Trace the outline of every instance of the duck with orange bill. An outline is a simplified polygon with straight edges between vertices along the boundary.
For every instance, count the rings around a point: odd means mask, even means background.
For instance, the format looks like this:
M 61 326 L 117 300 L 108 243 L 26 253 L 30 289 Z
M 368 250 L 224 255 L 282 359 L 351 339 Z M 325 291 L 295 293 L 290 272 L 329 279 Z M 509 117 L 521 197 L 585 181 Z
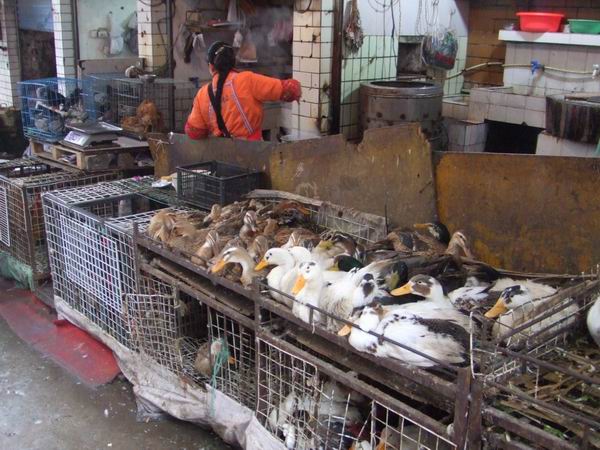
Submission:
M 324 300 L 323 297 L 325 285 L 322 272 L 315 261 L 301 263 L 298 269 L 299 273 L 293 286 L 291 292 L 295 299 L 292 308 L 292 313 L 303 321 L 312 324 L 319 323 L 321 319 L 320 313 L 313 308 L 321 306 Z
M 538 339 L 551 335 L 560 328 L 569 326 L 576 321 L 579 307 L 574 303 L 562 308 L 561 304 L 552 306 L 549 302 L 553 295 L 557 293 L 557 289 L 551 286 L 528 280 L 524 280 L 518 284 L 505 288 L 495 304 L 484 316 L 488 319 L 495 320 L 492 330 L 492 336 L 497 339 L 502 339 L 507 345 L 518 345 L 526 341 L 533 335 Z M 515 335 L 503 338 L 513 330 L 530 322 L 532 324 Z M 552 311 L 556 312 L 540 320 L 535 319 L 539 316 Z M 560 304 L 568 303 L 571 299 L 567 299 Z
M 418 367 L 434 367 L 440 363 L 458 365 L 468 364 L 469 334 L 465 329 L 451 320 L 436 318 L 432 310 L 420 316 L 414 312 L 403 311 L 403 308 L 384 308 L 379 306 L 366 308 L 352 320 L 354 326 L 346 325 L 337 334 L 341 336 L 349 336 L 348 341 L 350 345 L 360 351 L 370 353 L 378 357 L 396 359 L 405 364 Z
M 242 273 L 239 279 L 243 286 L 247 287 L 251 285 L 253 281 L 260 274 L 255 271 L 255 262 L 244 248 L 240 247 L 231 247 L 223 252 L 214 265 L 210 269 L 211 273 L 217 274 L 224 270 L 227 265 L 232 264 L 239 264 L 242 269 Z

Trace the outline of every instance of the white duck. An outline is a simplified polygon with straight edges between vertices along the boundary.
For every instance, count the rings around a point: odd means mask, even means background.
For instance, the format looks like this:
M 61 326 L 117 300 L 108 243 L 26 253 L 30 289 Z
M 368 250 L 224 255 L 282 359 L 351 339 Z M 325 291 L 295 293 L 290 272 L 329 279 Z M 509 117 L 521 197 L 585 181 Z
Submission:
M 447 320 L 421 317 L 416 314 L 394 309 L 385 314 L 383 308 L 364 308 L 356 323 L 355 327 L 345 326 L 338 334 L 342 336 L 350 334 L 348 343 L 360 351 L 372 353 L 376 356 L 396 359 L 406 364 L 421 367 L 428 367 L 437 366 L 436 362 L 431 359 L 399 346 L 369 333 L 373 332 L 390 340 L 404 345 L 437 360 L 450 364 L 461 364 L 467 362 L 467 352 L 469 344 L 469 335 L 462 327 L 451 321 Z
M 295 259 L 291 252 L 285 249 L 279 248 L 271 248 L 265 254 L 262 260 L 258 263 L 254 269 L 257 272 L 262 270 L 269 266 L 274 266 L 267 276 L 267 282 L 269 287 L 286 293 L 290 293 L 298 271 L 295 271 L 296 263 Z M 271 289 L 270 294 L 272 298 L 282 303 L 291 308 L 293 304 L 293 300 Z
M 311 309 L 308 305 L 315 307 L 320 307 L 325 284 L 321 270 L 316 262 L 313 261 L 301 263 L 299 267 L 299 273 L 291 292 L 295 297 L 296 301 L 293 303 L 292 310 L 293 314 L 305 322 L 310 324 Z M 320 314 L 313 309 L 312 314 L 313 323 L 320 321 Z
M 395 310 L 413 314 L 430 319 L 438 319 L 449 320 L 459 325 L 469 331 L 471 324 L 469 318 L 453 307 L 449 299 L 444 294 L 441 284 L 433 277 L 426 275 L 415 275 L 404 285 L 390 292 L 394 296 L 402 296 L 410 293 L 424 297 L 426 300 L 417 302 L 400 305 Z
M 314 259 L 310 251 L 304 247 L 296 246 L 289 249 L 294 257 L 298 265 L 303 262 L 308 262 L 312 261 L 319 262 Z M 343 279 L 346 277 L 347 272 L 342 272 L 330 270 L 325 270 L 323 266 L 319 265 L 323 272 L 323 276 L 326 282 L 333 283 Z
M 538 285 L 544 288 L 538 288 L 538 293 L 543 291 L 548 294 L 541 298 L 533 296 L 530 288 L 531 284 L 518 284 L 504 289 L 495 305 L 484 316 L 489 319 L 496 319 L 492 329 L 492 337 L 500 338 L 514 329 L 531 321 L 544 312 L 544 306 L 550 296 L 556 293 L 556 289 L 545 285 Z M 535 334 L 537 339 L 546 334 L 550 334 L 560 328 L 567 326 L 575 321 L 578 307 L 575 303 L 559 310 L 550 316 L 533 324 L 519 333 L 507 339 L 507 344 L 518 344 L 527 340 L 530 336 Z
M 589 332 L 596 344 L 600 347 L 600 295 L 594 302 L 590 308 L 587 315 L 586 322 Z
M 240 264 L 242 268 L 242 274 L 240 278 L 242 285 L 246 287 L 252 284 L 254 278 L 260 275 L 254 269 L 255 263 L 246 250 L 241 247 L 232 247 L 223 252 L 220 258 L 211 269 L 211 272 L 215 274 L 220 272 L 229 264 Z

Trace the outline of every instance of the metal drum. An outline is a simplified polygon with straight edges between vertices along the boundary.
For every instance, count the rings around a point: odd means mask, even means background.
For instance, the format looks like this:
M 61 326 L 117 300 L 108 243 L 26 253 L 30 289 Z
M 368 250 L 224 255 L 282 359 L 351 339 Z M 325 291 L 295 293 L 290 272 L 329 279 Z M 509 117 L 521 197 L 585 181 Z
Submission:
M 376 81 L 363 83 L 360 89 L 361 111 L 361 123 L 362 129 L 385 127 L 408 122 L 419 122 L 424 133 L 434 149 L 438 149 L 442 146 L 441 138 L 443 133 L 442 118 L 442 106 L 443 88 L 439 85 L 433 83 L 420 81 Z

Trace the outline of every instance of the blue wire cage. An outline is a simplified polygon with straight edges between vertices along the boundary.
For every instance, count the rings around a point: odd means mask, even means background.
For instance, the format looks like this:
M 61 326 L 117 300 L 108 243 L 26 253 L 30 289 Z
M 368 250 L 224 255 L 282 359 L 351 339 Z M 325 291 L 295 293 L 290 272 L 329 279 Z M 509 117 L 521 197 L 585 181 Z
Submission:
M 72 78 L 46 78 L 18 82 L 21 99 L 21 110 L 24 135 L 28 138 L 41 141 L 56 142 L 64 138 L 68 131 L 66 127 L 70 125 L 80 125 L 95 120 L 97 116 L 93 98 L 86 86 L 88 81 Z

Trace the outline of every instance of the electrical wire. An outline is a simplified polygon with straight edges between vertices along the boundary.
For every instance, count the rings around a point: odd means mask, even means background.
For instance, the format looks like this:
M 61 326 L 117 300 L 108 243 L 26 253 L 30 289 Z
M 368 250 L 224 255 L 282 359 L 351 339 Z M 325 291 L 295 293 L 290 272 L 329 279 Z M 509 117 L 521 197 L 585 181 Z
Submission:
M 150 1 L 149 3 L 147 0 L 137 0 L 141 3 L 146 6 L 150 7 L 154 7 L 159 6 L 165 3 L 167 1 L 165 0 L 159 0 L 158 2 L 154 3 Z
M 296 7 L 297 0 L 295 0 L 294 4 L 294 8 L 298 13 L 303 14 L 310 11 L 311 8 L 313 3 L 313 0 L 309 0 L 309 3 L 305 10 L 301 10 Z

